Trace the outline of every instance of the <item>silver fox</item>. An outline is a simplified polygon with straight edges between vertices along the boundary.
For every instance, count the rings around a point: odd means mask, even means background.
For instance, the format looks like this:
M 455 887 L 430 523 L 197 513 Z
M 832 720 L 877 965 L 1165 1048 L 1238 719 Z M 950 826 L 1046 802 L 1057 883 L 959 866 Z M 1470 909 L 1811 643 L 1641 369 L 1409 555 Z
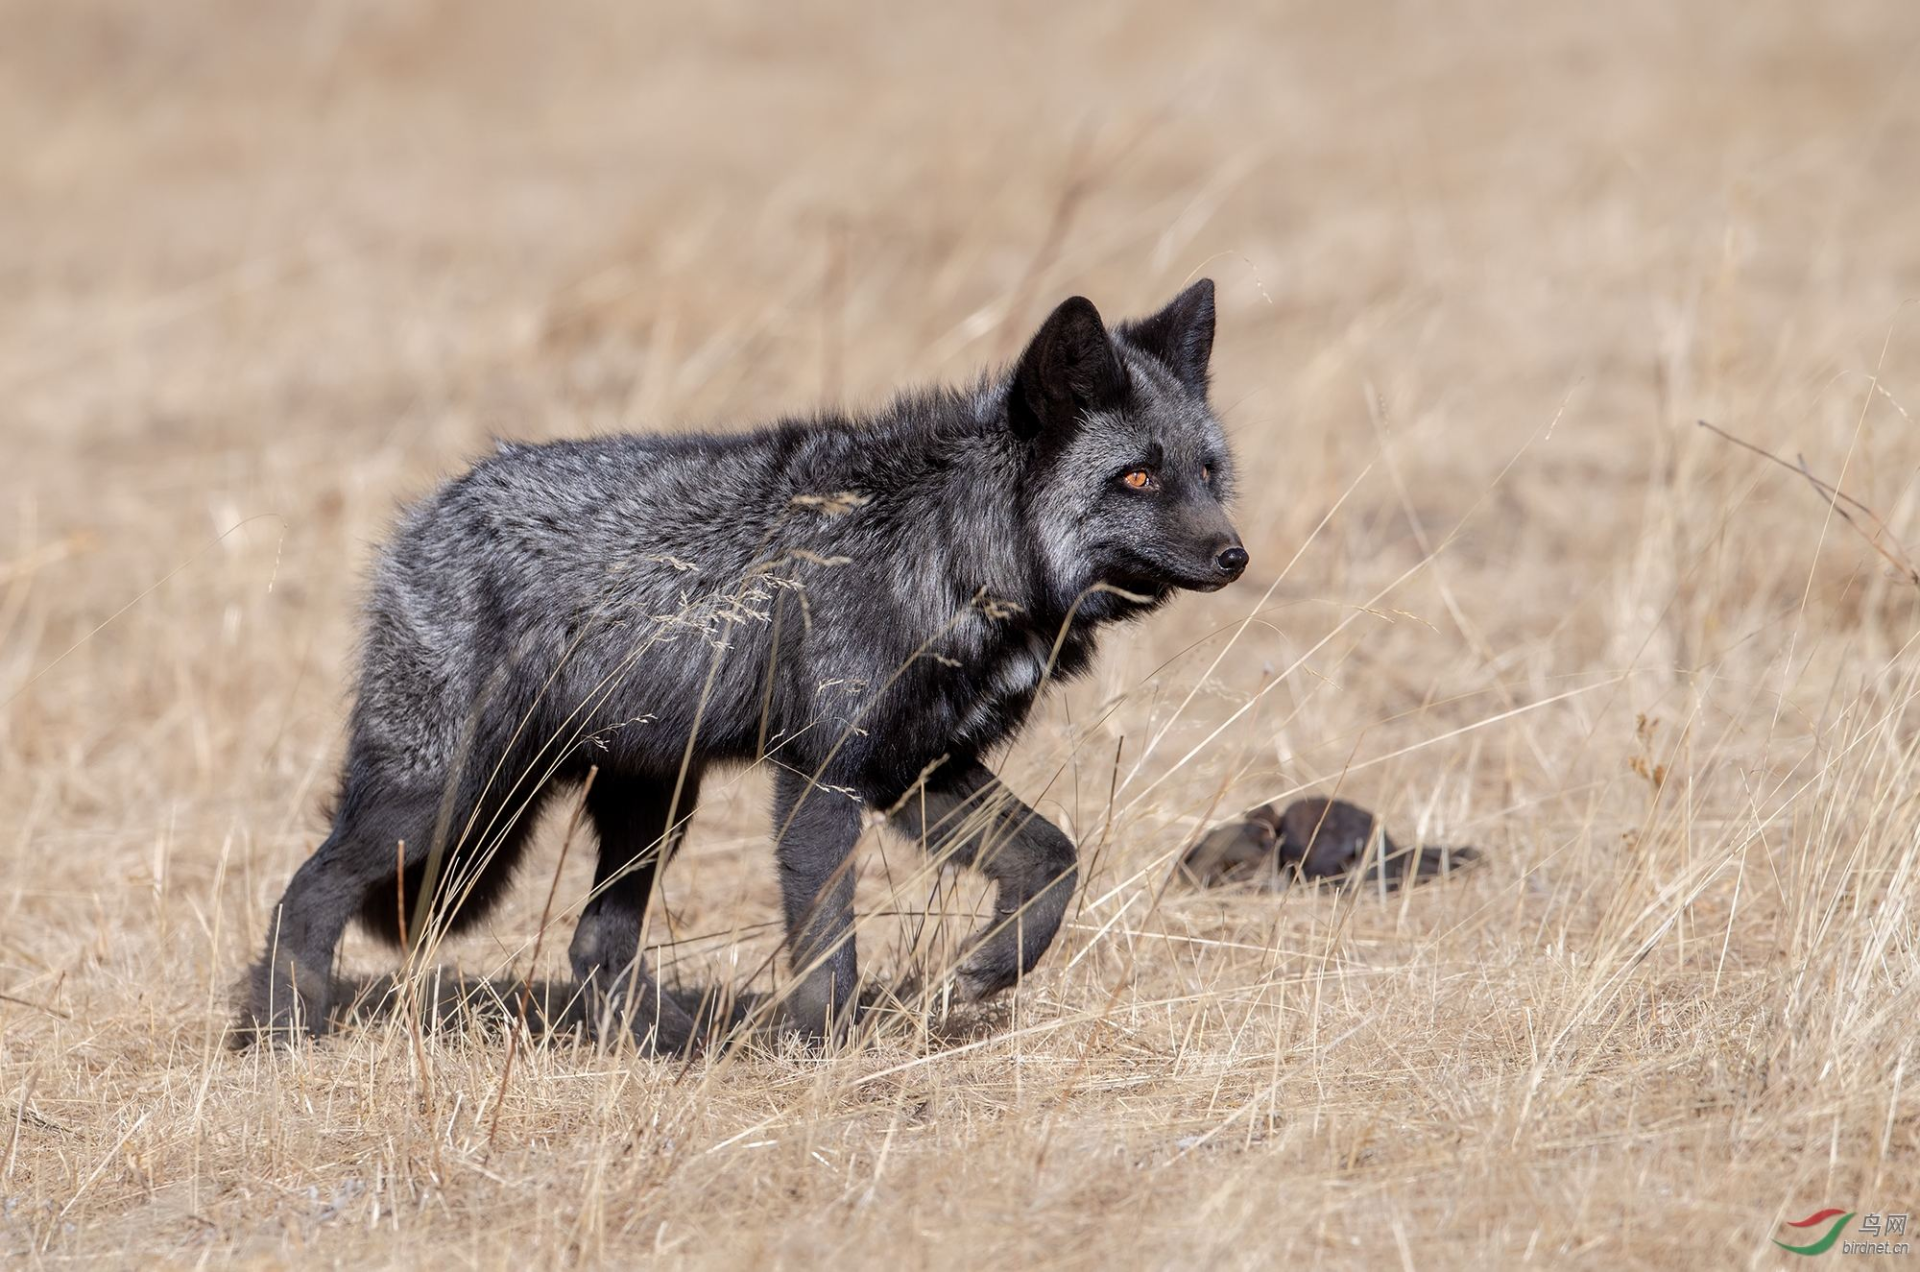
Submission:
M 265 954 L 246 987 L 240 1038 L 290 1038 L 327 1029 L 335 948 L 349 920 L 396 942 L 428 916 L 449 929 L 474 922 L 501 896 L 543 802 L 597 770 L 584 802 L 599 847 L 593 887 L 569 950 L 575 976 L 643 1043 L 668 1051 L 697 1045 L 695 1022 L 655 984 L 639 945 L 654 875 L 681 837 L 712 765 L 765 762 L 773 768 L 775 848 L 795 982 L 786 1004 L 791 1027 L 817 1038 L 844 1026 L 857 1002 L 851 857 L 866 810 L 995 882 L 995 913 L 972 939 L 954 981 L 965 999 L 998 993 L 1032 969 L 1054 939 L 1077 878 L 1070 839 L 1008 792 L 982 762 L 1021 727 L 1042 688 L 1085 671 L 1103 625 L 1148 614 L 1180 589 L 1215 590 L 1241 576 L 1249 558 L 1224 510 L 1235 476 L 1229 443 L 1206 398 L 1216 316 L 1212 282 L 1200 280 L 1151 317 L 1108 328 L 1088 299 L 1069 298 L 1047 318 L 1014 366 L 965 390 L 912 391 L 870 417 L 793 420 L 734 435 L 621 436 L 502 448 L 407 511 L 373 571 L 348 748 L 330 834 L 296 873 L 270 920 Z

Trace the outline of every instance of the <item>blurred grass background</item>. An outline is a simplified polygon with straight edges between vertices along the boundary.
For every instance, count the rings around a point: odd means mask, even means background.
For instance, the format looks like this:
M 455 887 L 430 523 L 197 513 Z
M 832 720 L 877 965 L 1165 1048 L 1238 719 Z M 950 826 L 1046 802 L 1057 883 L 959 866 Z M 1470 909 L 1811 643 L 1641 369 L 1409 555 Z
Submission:
M 1909 1087 L 1916 989 L 1915 584 L 1896 569 L 1916 528 L 1920 10 L 1898 3 L 1039 6 L 5 3 L 0 32 L 0 805 L 0 1242 L 26 1265 L 183 1263 L 952 1265 L 1773 1266 L 1779 1222 L 1822 1208 L 1909 1210 L 1919 1125 Z M 501 1040 L 365 1030 L 292 1057 L 221 1052 L 227 995 L 288 875 L 315 843 L 340 744 L 361 569 L 395 509 L 492 443 L 627 428 L 736 427 L 974 372 L 1011 355 L 1054 302 L 1084 292 L 1110 317 L 1144 312 L 1202 273 L 1221 286 L 1215 401 L 1240 450 L 1249 580 L 1115 635 L 1091 681 L 1051 701 L 1002 769 L 1089 851 L 1083 909 L 1034 982 L 965 1043 L 899 1028 L 853 1057 L 739 1056 L 686 1070 L 621 1053 L 525 1052 L 500 1100 Z M 1391 899 L 1198 895 L 1163 886 L 1167 865 L 1208 819 L 1301 788 L 1362 799 L 1403 839 L 1480 843 L 1492 860 L 1471 878 Z M 653 921 L 664 964 L 694 981 L 745 977 L 775 947 L 763 779 L 715 783 Z M 476 972 L 524 966 L 557 832 L 513 904 L 452 956 Z M 904 848 L 875 842 L 861 887 L 874 912 L 929 905 Z M 900 971 L 913 925 L 882 913 L 862 941 L 871 970 Z M 1850 524 L 1808 480 L 1696 427 L 1704 418 L 1845 490 Z

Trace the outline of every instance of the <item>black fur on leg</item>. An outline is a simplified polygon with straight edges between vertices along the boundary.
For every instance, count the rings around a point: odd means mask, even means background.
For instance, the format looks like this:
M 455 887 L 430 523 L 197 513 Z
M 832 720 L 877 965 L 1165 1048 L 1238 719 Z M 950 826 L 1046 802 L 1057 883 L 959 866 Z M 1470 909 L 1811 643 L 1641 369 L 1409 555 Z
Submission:
M 1015 797 L 977 760 L 948 765 L 937 771 L 922 797 L 908 796 L 894 819 L 906 835 L 925 844 L 928 851 L 982 871 L 996 884 L 994 916 L 968 939 L 969 953 L 956 976 L 963 998 L 978 1001 L 1010 987 L 1034 967 L 1056 936 L 1077 880 L 1076 849 L 1065 834 Z

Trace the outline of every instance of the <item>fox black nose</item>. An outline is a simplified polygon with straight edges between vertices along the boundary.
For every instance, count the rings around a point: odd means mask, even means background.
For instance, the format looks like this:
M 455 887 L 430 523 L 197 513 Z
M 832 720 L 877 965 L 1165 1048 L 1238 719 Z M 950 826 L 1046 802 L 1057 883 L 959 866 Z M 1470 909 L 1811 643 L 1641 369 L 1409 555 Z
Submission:
M 1249 561 L 1249 554 L 1242 546 L 1235 544 L 1220 551 L 1215 559 L 1215 565 L 1219 571 L 1230 579 L 1238 577 L 1245 569 Z

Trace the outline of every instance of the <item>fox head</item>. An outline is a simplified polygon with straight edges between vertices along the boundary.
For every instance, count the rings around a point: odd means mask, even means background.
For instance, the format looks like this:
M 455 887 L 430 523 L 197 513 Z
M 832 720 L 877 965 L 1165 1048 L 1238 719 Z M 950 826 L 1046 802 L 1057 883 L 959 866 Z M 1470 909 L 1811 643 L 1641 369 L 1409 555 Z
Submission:
M 1227 439 L 1206 398 L 1215 319 L 1213 283 L 1203 278 L 1150 317 L 1107 328 L 1092 302 L 1078 296 L 1063 302 L 1044 322 L 1017 363 L 1008 395 L 1008 427 L 1031 448 L 1025 506 L 1057 599 L 1093 619 L 1116 617 L 1160 604 L 1179 589 L 1214 591 L 1241 576 L 1249 558 L 1226 512 L 1235 473 Z

